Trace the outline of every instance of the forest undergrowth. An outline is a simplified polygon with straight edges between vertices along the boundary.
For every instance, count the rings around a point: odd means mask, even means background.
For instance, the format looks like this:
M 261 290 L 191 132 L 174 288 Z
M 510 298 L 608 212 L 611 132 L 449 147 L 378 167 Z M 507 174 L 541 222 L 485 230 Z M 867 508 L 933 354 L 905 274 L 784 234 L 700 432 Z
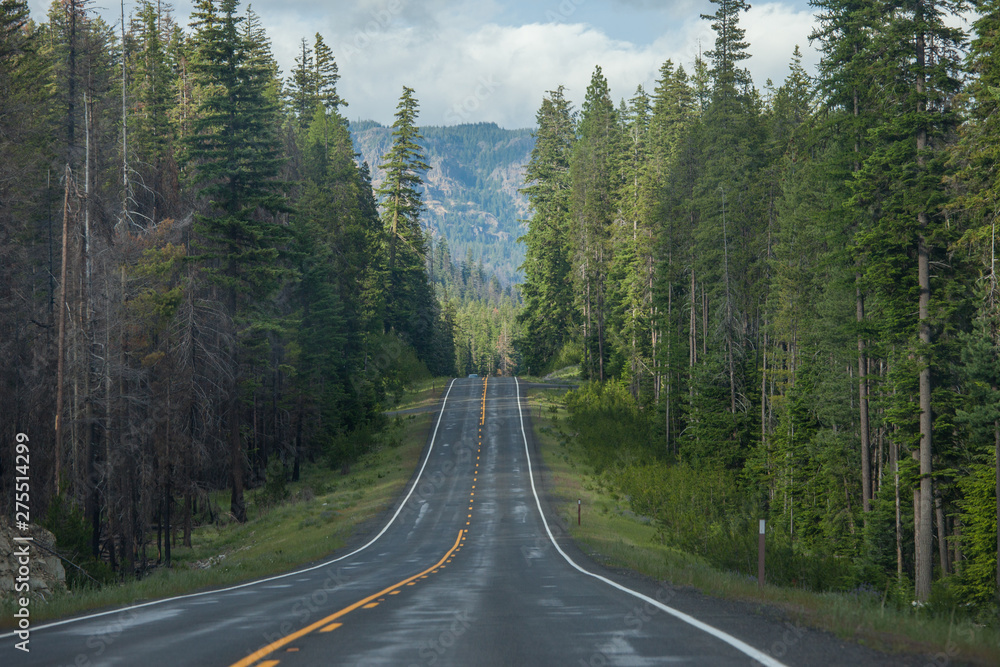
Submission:
M 912 601 L 912 582 L 887 579 L 861 560 L 806 550 L 782 534 L 783 526 L 767 527 L 766 586 L 759 590 L 756 579 L 758 520 L 765 515 L 761 501 L 738 476 L 721 469 L 699 469 L 644 448 L 642 417 L 632 413 L 629 419 L 613 416 L 629 412 L 619 405 L 601 415 L 601 394 L 594 387 L 574 391 L 532 390 L 529 397 L 536 439 L 559 520 L 589 555 L 605 565 L 630 569 L 677 586 L 689 586 L 709 595 L 776 606 L 796 621 L 881 650 L 945 655 L 960 661 L 995 665 L 1000 658 L 1000 632 L 993 611 L 968 605 L 957 594 L 954 580 L 937 581 L 928 604 L 918 605 Z M 627 401 L 627 392 L 603 397 L 604 402 Z M 577 526 L 577 500 L 582 501 L 582 521 Z

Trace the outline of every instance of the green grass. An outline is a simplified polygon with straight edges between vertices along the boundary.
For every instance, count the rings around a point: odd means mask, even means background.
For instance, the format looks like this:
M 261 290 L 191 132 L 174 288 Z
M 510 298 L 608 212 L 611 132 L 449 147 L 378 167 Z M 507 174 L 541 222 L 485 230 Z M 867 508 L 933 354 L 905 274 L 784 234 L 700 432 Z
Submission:
M 518 375 L 518 378 L 523 381 L 533 383 L 558 383 L 562 382 L 569 383 L 574 383 L 580 381 L 580 369 L 579 365 L 573 365 L 558 369 L 548 374 L 538 376 L 534 375 Z
M 609 566 L 630 569 L 677 586 L 689 586 L 713 596 L 768 604 L 783 610 L 795 621 L 884 651 L 943 654 L 955 660 L 990 665 L 1000 664 L 1000 631 L 995 627 L 979 626 L 968 620 L 950 620 L 895 608 L 876 598 L 838 593 L 816 593 L 796 588 L 766 586 L 759 591 L 755 579 L 715 569 L 702 558 L 659 543 L 660 539 L 652 522 L 631 512 L 625 500 L 610 489 L 583 463 L 583 454 L 571 443 L 565 443 L 555 433 L 555 421 L 566 416 L 561 399 L 563 392 L 556 390 L 531 390 L 529 398 L 536 438 L 547 473 L 555 510 L 579 546 L 597 561 Z M 582 500 L 582 526 L 577 526 L 577 499 Z
M 550 381 L 575 381 L 580 379 L 580 365 L 572 365 L 554 371 L 546 376 L 546 379 Z
M 97 589 L 83 589 L 55 594 L 47 602 L 34 602 L 31 616 L 36 623 L 96 609 L 110 608 L 242 582 L 291 570 L 297 566 L 324 558 L 344 547 L 355 533 L 390 508 L 405 487 L 417 465 L 429 430 L 431 413 L 398 417 L 384 444 L 352 466 L 348 475 L 318 466 L 304 467 L 299 483 L 289 483 L 290 500 L 270 509 L 258 503 L 261 489 L 248 493 L 248 522 L 241 524 L 226 521 L 196 527 L 192 533 L 192 547 L 172 546 L 172 568 L 159 567 L 143 579 Z M 414 387 L 415 401 L 434 401 L 441 393 L 442 381 Z M 0 609 L 0 627 L 11 627 L 13 608 L 7 600 Z M 228 499 L 228 492 L 220 492 L 219 500 Z
M 444 389 L 446 389 L 451 378 L 436 377 L 424 379 L 414 382 L 405 395 L 401 397 L 397 404 L 387 407 L 389 411 L 407 410 L 417 408 L 425 408 L 433 406 L 443 394 Z

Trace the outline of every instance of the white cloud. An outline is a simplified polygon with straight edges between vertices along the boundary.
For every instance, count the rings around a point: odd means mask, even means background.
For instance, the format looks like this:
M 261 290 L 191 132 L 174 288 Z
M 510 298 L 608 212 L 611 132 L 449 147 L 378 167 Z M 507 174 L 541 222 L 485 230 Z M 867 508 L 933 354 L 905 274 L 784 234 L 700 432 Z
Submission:
M 349 103 L 347 117 L 390 122 L 403 84 L 414 88 L 422 107 L 420 123 L 430 125 L 491 121 L 506 127 L 531 126 L 544 92 L 565 84 L 568 95 L 579 107 L 596 64 L 601 66 L 616 99 L 630 97 L 639 83 L 652 92 L 658 68 L 667 57 L 689 70 L 698 51 L 711 49 L 715 38 L 707 21 L 698 18 L 698 13 L 711 11 L 706 2 L 680 1 L 660 10 L 666 30 L 650 43 L 613 38 L 601 27 L 579 21 L 584 14 L 573 12 L 555 21 L 537 6 L 529 12 L 535 22 L 507 26 L 498 18 L 518 0 L 471 3 L 454 0 L 339 0 L 317 3 L 306 0 L 257 0 L 251 4 L 267 28 L 275 55 L 286 75 L 291 70 L 301 37 L 309 39 L 318 31 L 333 49 L 341 71 L 340 93 Z M 814 21 L 810 12 L 779 1 L 754 6 L 742 19 L 753 56 L 747 64 L 759 87 L 769 77 L 777 84 L 783 81 L 794 45 L 801 45 L 809 68 L 819 59 L 806 40 Z M 647 0 L 620 0 L 596 6 L 589 0 L 585 8 L 608 12 L 633 12 L 639 21 L 657 11 Z M 176 20 L 186 24 L 191 0 L 174 0 Z M 44 21 L 45 0 L 30 0 L 35 18 Z M 118 5 L 99 10 L 110 21 L 118 21 Z M 600 13 L 591 13 L 591 20 L 600 21 Z M 127 13 L 136 3 L 126 2 Z M 568 0 L 574 9 L 579 0 Z
M 545 92 L 564 84 L 570 99 L 580 106 L 595 65 L 600 65 L 616 99 L 630 97 L 640 83 L 651 93 L 660 65 L 668 58 L 690 70 L 697 53 L 711 48 L 715 37 L 708 23 L 694 14 L 677 22 L 672 30 L 647 45 L 612 39 L 598 28 L 582 23 L 550 22 L 513 26 L 478 22 L 474 11 L 427 23 L 436 27 L 431 31 L 420 31 L 402 21 L 345 42 L 338 50 L 342 77 L 341 91 L 351 103 L 348 115 L 389 122 L 403 83 L 414 88 L 422 106 L 421 122 L 430 125 L 491 121 L 506 127 L 533 126 L 534 116 Z M 813 67 L 819 56 L 807 45 L 814 18 L 811 14 L 777 2 L 753 7 L 743 19 L 753 56 L 747 63 L 760 87 L 768 77 L 778 84 L 785 78 L 794 45 L 799 44 L 804 53 L 807 67 Z
M 772 3 L 753 5 L 742 20 L 752 57 L 748 66 L 757 85 L 761 88 L 769 77 L 777 87 L 787 75 L 794 47 L 798 44 L 803 54 L 803 63 L 812 74 L 819 59 L 819 52 L 809 45 L 808 37 L 816 25 L 815 17 L 810 11 L 794 9 L 784 3 Z

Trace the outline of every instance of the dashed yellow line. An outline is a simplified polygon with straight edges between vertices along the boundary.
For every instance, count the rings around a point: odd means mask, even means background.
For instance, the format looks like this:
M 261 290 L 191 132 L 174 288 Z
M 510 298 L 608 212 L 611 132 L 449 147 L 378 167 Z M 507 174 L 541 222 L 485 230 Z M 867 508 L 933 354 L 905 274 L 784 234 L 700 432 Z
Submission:
M 460 545 L 464 535 L 465 530 L 461 529 L 455 543 L 441 559 L 434 565 L 419 573 L 390 586 L 312 624 L 273 642 L 235 663 L 230 667 L 249 667 L 278 649 L 305 635 L 321 628 L 325 628 L 341 617 L 361 607 L 368 608 L 370 603 L 391 592 L 420 578 L 426 578 L 428 573 L 433 572 L 442 567 Z M 267 661 L 259 663 L 256 667 L 273 667 L 279 661 Z

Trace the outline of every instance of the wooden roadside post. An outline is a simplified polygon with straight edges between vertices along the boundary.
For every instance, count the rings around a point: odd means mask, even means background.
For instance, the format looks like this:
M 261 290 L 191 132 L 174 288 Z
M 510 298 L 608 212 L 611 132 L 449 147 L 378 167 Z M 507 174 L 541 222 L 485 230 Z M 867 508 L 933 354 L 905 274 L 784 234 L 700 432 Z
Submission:
M 759 522 L 758 558 L 758 588 L 762 589 L 764 585 L 765 575 L 765 519 L 761 519 Z

